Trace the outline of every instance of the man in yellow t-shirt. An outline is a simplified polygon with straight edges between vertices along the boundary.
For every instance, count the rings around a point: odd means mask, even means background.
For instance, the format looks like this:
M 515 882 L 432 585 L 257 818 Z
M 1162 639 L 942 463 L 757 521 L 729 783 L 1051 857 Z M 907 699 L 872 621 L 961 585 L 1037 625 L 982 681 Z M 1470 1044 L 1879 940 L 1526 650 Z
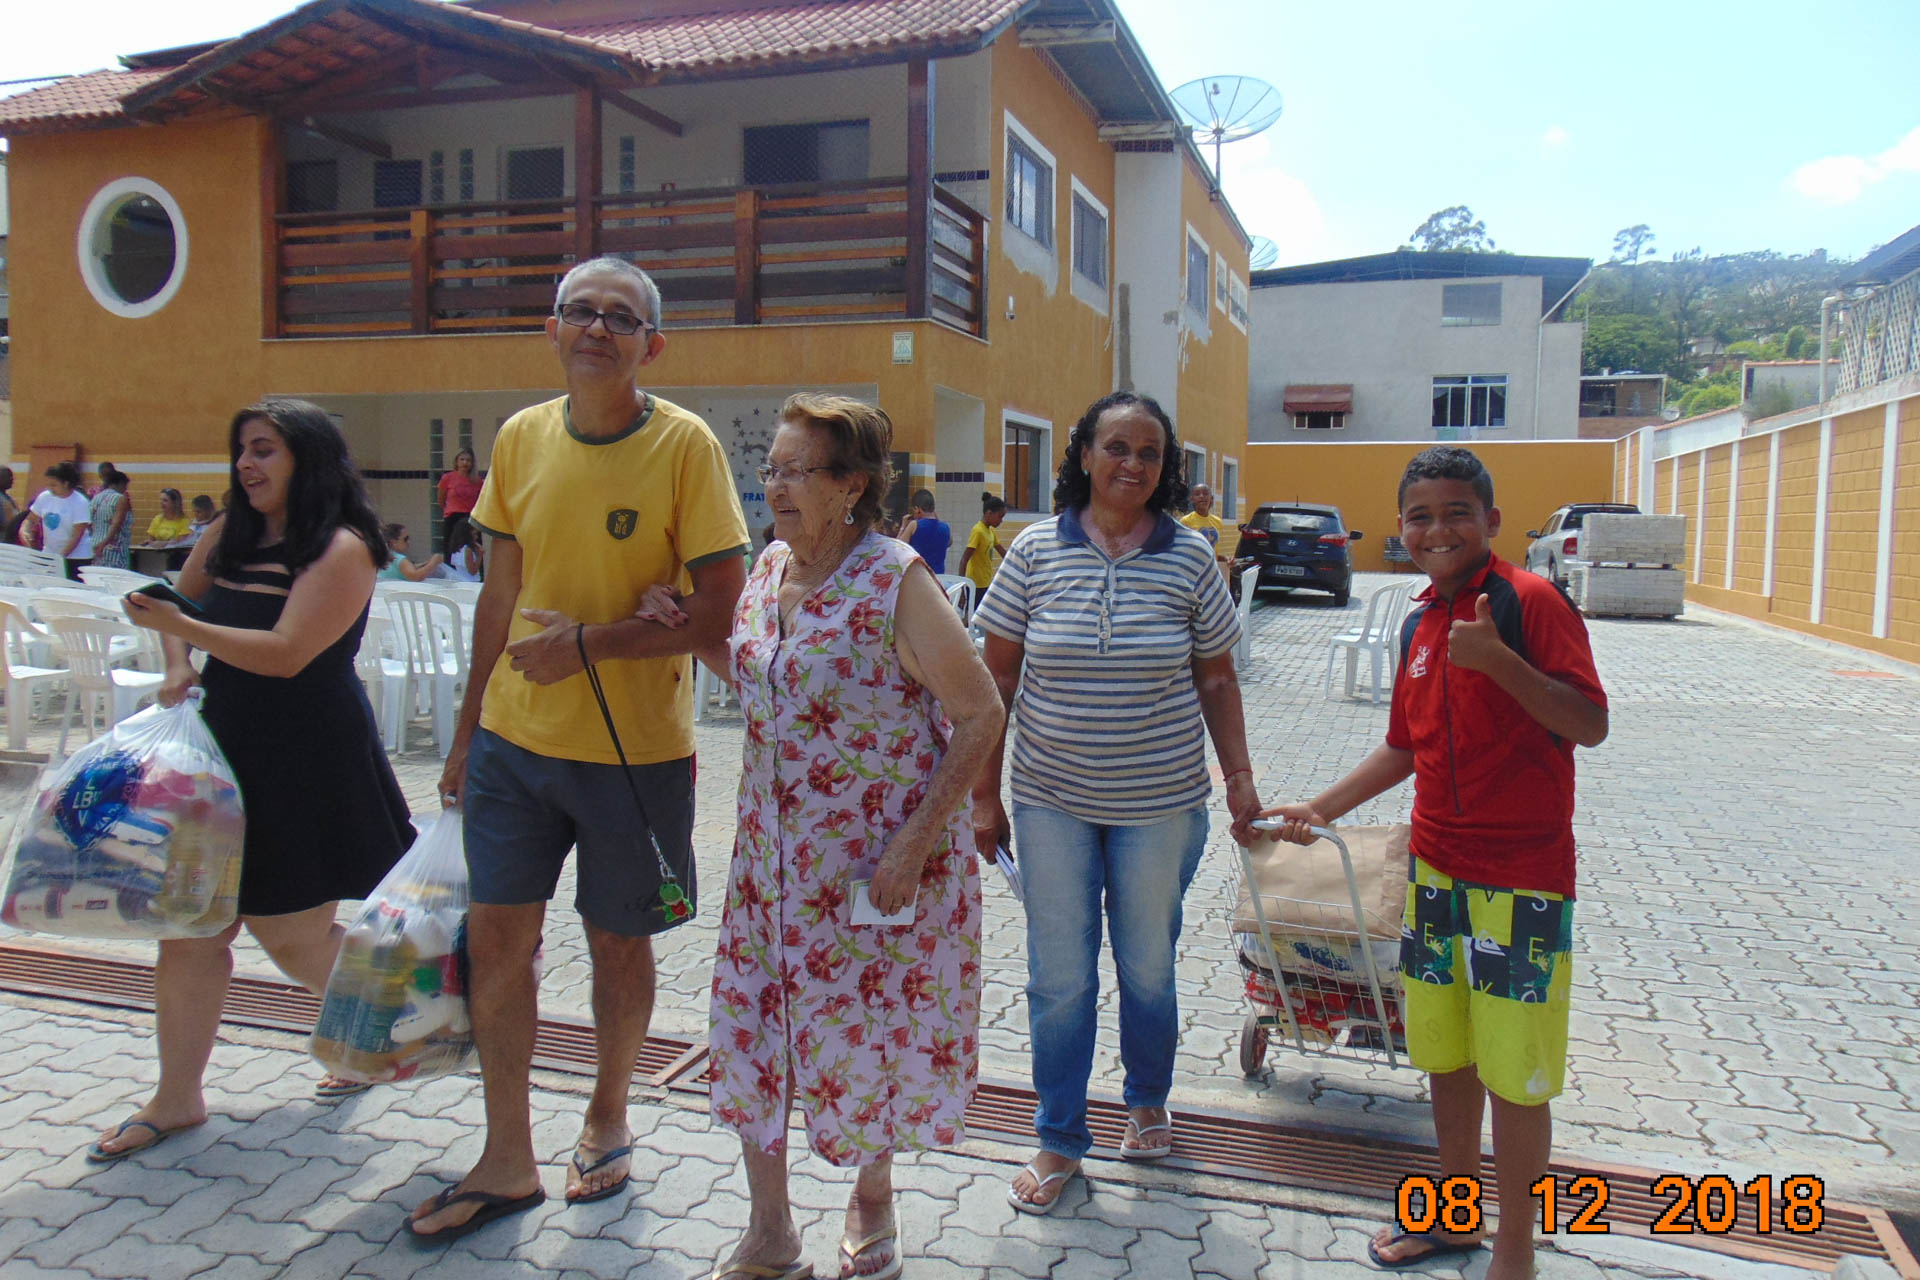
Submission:
M 715 437 L 698 417 L 637 387 L 637 373 L 663 351 L 658 290 L 644 273 L 620 259 L 599 258 L 575 266 L 563 281 L 545 331 L 566 375 L 567 396 L 523 410 L 502 426 L 471 523 L 492 538 L 488 575 L 474 613 L 471 678 L 439 788 L 445 804 L 465 803 L 464 838 L 473 899 L 467 923 L 472 982 L 469 1001 L 484 1079 L 488 1137 L 479 1161 L 461 1183 L 415 1209 L 408 1230 L 427 1240 L 535 1206 L 542 1196 L 527 1107 L 537 990 L 532 965 L 545 914 L 570 849 L 578 847 L 576 897 L 592 956 L 598 1073 L 566 1181 L 569 1202 L 604 1198 L 628 1183 L 632 1161 L 627 1109 L 633 1063 L 646 1037 L 655 990 L 651 936 L 690 918 L 694 905 L 691 650 L 725 640 L 744 579 L 748 537 L 730 468 Z M 691 581 L 677 630 L 634 616 L 649 585 Z
M 983 513 L 980 521 L 975 524 L 966 543 L 958 569 L 960 574 L 970 579 L 974 585 L 976 606 L 990 585 L 995 571 L 995 561 L 1005 554 L 997 540 L 997 530 L 1005 518 L 1007 503 L 997 495 L 987 494 L 983 496 Z
M 1212 514 L 1213 494 L 1209 485 L 1197 482 L 1190 489 L 1191 511 L 1179 518 L 1181 524 L 1200 533 L 1214 549 L 1215 558 L 1224 577 L 1230 577 L 1230 561 L 1220 544 L 1224 531 L 1224 522 L 1219 516 Z

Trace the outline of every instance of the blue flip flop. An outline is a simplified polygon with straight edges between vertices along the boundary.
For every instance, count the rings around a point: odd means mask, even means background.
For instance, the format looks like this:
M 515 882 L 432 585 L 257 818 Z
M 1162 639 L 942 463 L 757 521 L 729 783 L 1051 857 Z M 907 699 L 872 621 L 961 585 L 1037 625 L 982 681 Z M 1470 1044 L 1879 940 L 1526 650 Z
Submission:
M 570 1161 L 574 1171 L 582 1180 L 611 1162 L 623 1158 L 631 1158 L 633 1147 L 629 1144 L 605 1152 L 591 1164 L 583 1165 L 580 1160 L 579 1147 L 575 1149 Z M 630 1173 L 612 1184 L 597 1191 L 567 1198 L 567 1203 L 571 1205 L 587 1204 L 606 1199 L 625 1189 L 631 1181 Z
M 1388 1248 L 1407 1242 L 1416 1242 L 1429 1246 L 1421 1252 L 1397 1259 L 1384 1258 L 1371 1238 L 1368 1242 L 1368 1254 L 1374 1264 L 1383 1269 L 1394 1270 L 1415 1266 L 1435 1257 L 1458 1253 L 1468 1253 L 1482 1249 L 1484 1241 L 1477 1239 L 1469 1241 L 1438 1228 L 1421 1232 L 1400 1232 L 1385 1242 Z
M 85 1160 L 95 1164 L 108 1164 L 120 1161 L 139 1152 L 150 1149 L 174 1134 L 198 1127 L 198 1124 L 180 1126 L 170 1129 L 163 1129 L 145 1120 L 131 1119 L 124 1122 L 106 1139 L 95 1141 L 85 1153 Z M 146 1128 L 153 1136 L 131 1147 L 110 1151 L 104 1149 L 103 1142 L 116 1140 L 133 1127 Z

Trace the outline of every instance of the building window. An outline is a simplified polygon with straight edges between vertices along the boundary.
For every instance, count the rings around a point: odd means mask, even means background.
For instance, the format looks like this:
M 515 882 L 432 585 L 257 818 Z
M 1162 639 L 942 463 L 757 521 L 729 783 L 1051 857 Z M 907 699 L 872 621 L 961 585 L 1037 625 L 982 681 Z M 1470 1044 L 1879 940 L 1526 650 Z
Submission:
M 188 239 L 185 219 L 176 201 L 164 188 L 144 178 L 125 178 L 106 184 L 93 198 L 84 212 L 78 238 L 80 272 L 92 296 L 108 311 L 128 319 L 154 314 L 170 301 L 180 286 L 187 264 Z
M 623 194 L 630 194 L 636 190 L 637 180 L 637 162 L 634 137 L 629 135 L 619 137 L 618 150 L 618 191 Z
M 1075 183 L 1072 198 L 1072 262 L 1075 275 L 1104 290 L 1108 283 L 1108 265 L 1109 225 L 1106 209 Z
M 1345 413 L 1333 412 L 1298 412 L 1293 415 L 1295 430 L 1335 430 L 1344 429 Z
M 1505 374 L 1435 377 L 1432 381 L 1432 426 L 1437 429 L 1488 428 L 1503 428 L 1507 425 L 1506 412 L 1508 378 Z
M 1207 483 L 1207 454 L 1204 448 L 1182 444 L 1184 474 L 1183 478 L 1188 485 Z
M 287 211 L 291 213 L 328 212 L 338 209 L 338 163 L 333 159 L 289 161 L 286 172 L 287 190 Z
M 1497 283 L 1485 284 L 1463 284 L 1443 286 L 1442 326 L 1500 325 L 1502 316 L 1501 305 L 1501 285 Z
M 1202 318 L 1206 316 L 1209 303 L 1209 271 L 1211 255 L 1205 242 L 1189 228 L 1187 238 L 1185 300 L 1187 308 Z
M 427 170 L 428 176 L 428 203 L 435 206 L 445 202 L 445 153 L 440 150 L 434 150 L 429 153 Z
M 1231 273 L 1230 280 L 1228 312 L 1230 321 L 1243 333 L 1247 331 L 1249 322 L 1249 289 L 1247 281 L 1235 273 Z
M 464 203 L 472 202 L 475 197 L 474 154 L 471 148 L 464 148 L 459 151 L 458 172 L 458 199 Z
M 1223 459 L 1221 470 L 1221 484 L 1216 503 L 1218 514 L 1226 521 L 1231 522 L 1237 518 L 1239 465 L 1235 460 Z
M 1043 246 L 1051 248 L 1053 244 L 1053 170 L 1051 164 L 1039 154 L 1038 150 L 1009 129 L 1007 139 L 1006 218 L 1010 224 Z
M 508 148 L 504 154 L 502 200 L 530 200 L 559 199 L 565 196 L 566 176 L 565 151 L 560 145 Z
M 1050 422 L 1009 414 L 1004 419 L 1003 479 L 1006 499 L 1011 510 L 1023 512 L 1047 512 L 1051 505 L 1048 481 L 1051 476 Z
M 807 124 L 750 126 L 743 129 L 743 176 L 745 185 L 754 186 L 862 180 L 869 176 L 869 121 L 859 119 Z
M 422 203 L 422 162 L 418 160 L 394 159 L 374 161 L 373 205 L 380 208 L 411 208 Z
M 1230 279 L 1227 261 L 1224 255 L 1215 254 L 1213 283 L 1215 305 L 1222 313 L 1229 310 Z

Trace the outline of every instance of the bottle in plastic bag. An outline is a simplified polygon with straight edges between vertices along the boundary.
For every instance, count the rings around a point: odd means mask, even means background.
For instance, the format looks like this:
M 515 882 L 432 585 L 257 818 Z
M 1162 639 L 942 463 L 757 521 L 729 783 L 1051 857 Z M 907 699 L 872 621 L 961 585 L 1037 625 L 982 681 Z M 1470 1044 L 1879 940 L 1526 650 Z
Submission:
M 346 1078 L 378 1083 L 431 1078 L 466 1069 L 477 1061 L 462 974 L 465 924 L 469 895 L 460 812 L 447 810 L 428 823 L 409 850 L 381 882 L 348 928 L 328 984 L 310 1047 L 311 1055 L 330 1072 Z
M 245 815 L 235 776 L 202 719 L 197 696 L 170 708 L 152 707 L 134 715 L 47 772 L 15 826 L 0 905 L 0 920 L 20 928 L 62 936 L 149 939 L 199 938 L 217 935 L 236 920 Z

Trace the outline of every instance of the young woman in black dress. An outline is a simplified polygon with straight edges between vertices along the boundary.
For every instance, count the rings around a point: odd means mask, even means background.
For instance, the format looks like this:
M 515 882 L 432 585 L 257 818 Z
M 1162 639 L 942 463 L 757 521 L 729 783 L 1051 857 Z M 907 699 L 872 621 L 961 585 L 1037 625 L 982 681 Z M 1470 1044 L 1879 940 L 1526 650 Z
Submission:
M 196 685 L 205 686 L 204 718 L 236 774 L 247 816 L 237 923 L 213 939 L 162 941 L 155 976 L 161 1080 L 149 1103 L 96 1142 L 88 1157 L 98 1162 L 120 1158 L 206 1120 L 202 1083 L 232 970 L 231 943 L 244 923 L 281 970 L 316 993 L 324 990 L 344 932 L 334 919 L 338 900 L 364 898 L 413 840 L 408 810 L 382 749 L 371 708 L 353 668 L 378 570 L 389 558 L 378 522 L 340 433 L 322 409 L 298 400 L 269 400 L 242 410 L 229 427 L 233 492 L 242 496 L 194 547 L 177 587 L 205 607 L 197 620 L 170 603 L 128 596 L 128 618 L 163 634 L 169 670 L 159 700 L 174 706 Z M 190 646 L 209 655 L 201 676 L 187 663 Z M 354 1085 L 323 1080 L 322 1095 L 352 1091 Z

